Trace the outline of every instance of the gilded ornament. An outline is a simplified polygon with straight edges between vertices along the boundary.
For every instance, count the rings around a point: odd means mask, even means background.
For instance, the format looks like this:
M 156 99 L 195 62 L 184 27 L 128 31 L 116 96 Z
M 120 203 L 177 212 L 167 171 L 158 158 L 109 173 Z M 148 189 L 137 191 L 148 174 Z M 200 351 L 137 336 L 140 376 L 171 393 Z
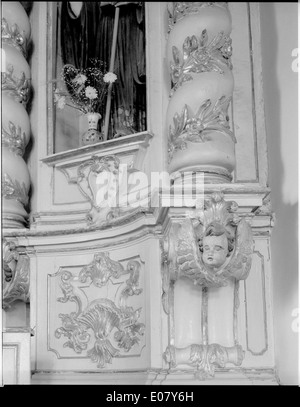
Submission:
M 26 55 L 26 47 L 27 47 L 25 35 L 21 33 L 17 24 L 12 24 L 14 25 L 10 26 L 5 18 L 1 18 L 1 33 L 2 43 L 6 43 L 15 47 L 18 51 L 22 52 L 25 57 Z
M 230 129 L 229 122 L 229 118 L 227 114 L 228 108 L 232 98 L 223 96 L 213 105 L 210 99 L 206 100 L 199 108 L 195 115 L 187 105 L 185 105 L 180 115 L 176 113 L 173 119 L 174 127 L 169 126 L 169 138 L 168 143 L 169 163 L 172 159 L 174 154 L 177 150 L 182 150 L 187 148 L 187 142 L 198 143 L 209 141 L 211 138 L 209 134 L 214 131 L 217 131 L 226 134 L 231 137 L 231 138 L 235 144 L 236 140 Z
M 9 129 L 9 133 L 2 127 L 2 145 L 8 148 L 11 152 L 16 153 L 16 154 L 21 156 L 24 154 L 25 148 L 25 143 L 26 135 L 24 131 L 22 134 L 22 130 L 20 126 L 16 126 L 10 121 L 8 125 Z
M 13 65 L 9 64 L 7 66 L 7 72 L 1 72 L 2 91 L 7 91 L 9 95 L 16 99 L 18 102 L 22 102 L 25 106 L 29 99 L 30 93 L 30 86 L 31 80 L 26 77 L 24 72 L 22 72 L 20 78 L 13 76 L 14 69 Z
M 13 181 L 10 176 L 6 173 L 5 172 L 2 176 L 2 197 L 6 198 L 7 199 L 14 199 L 18 201 L 23 205 L 26 206 L 28 202 L 28 197 L 26 187 L 24 181 L 21 186 L 18 180 Z
M 196 14 L 200 12 L 202 8 L 209 7 L 219 7 L 223 8 L 228 9 L 227 2 L 169 2 L 167 7 L 169 16 L 169 31 L 171 31 L 173 27 L 176 23 L 178 21 L 187 15 L 192 14 Z
M 218 33 L 209 43 L 207 30 L 204 29 L 199 39 L 194 35 L 185 39 L 182 48 L 182 52 L 175 46 L 172 47 L 173 60 L 170 64 L 171 77 L 173 85 L 170 96 L 185 82 L 192 80 L 193 78 L 192 74 L 206 72 L 216 72 L 220 74 L 224 74 L 224 64 L 226 64 L 230 70 L 232 67 L 230 56 L 232 55 L 232 40 L 222 32 Z

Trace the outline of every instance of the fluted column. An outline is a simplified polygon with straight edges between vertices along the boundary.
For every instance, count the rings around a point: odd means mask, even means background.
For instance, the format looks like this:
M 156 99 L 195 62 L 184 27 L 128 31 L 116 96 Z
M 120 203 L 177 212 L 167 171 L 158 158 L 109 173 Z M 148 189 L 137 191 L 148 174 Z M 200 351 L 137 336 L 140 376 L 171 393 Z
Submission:
M 167 60 L 172 82 L 172 86 L 167 113 L 169 168 L 169 173 L 205 172 L 205 182 L 222 183 L 231 181 L 233 171 L 235 167 L 235 139 L 230 127 L 227 113 L 232 97 L 234 83 L 230 58 L 231 54 L 231 40 L 229 36 L 231 31 L 231 17 L 226 3 L 190 2 L 173 2 L 168 5 L 169 17 L 169 34 L 167 46 Z
M 2 28 L 2 66 L 1 70 L 2 80 L 2 228 L 20 228 L 25 227 L 28 215 L 25 209 L 28 203 L 28 194 L 30 186 L 30 178 L 28 168 L 23 158 L 24 153 L 30 137 L 30 122 L 26 107 L 29 98 L 30 86 L 30 68 L 27 61 L 27 47 L 31 31 L 29 19 L 23 7 L 20 2 L 2 2 L 2 18 L 1 22 Z

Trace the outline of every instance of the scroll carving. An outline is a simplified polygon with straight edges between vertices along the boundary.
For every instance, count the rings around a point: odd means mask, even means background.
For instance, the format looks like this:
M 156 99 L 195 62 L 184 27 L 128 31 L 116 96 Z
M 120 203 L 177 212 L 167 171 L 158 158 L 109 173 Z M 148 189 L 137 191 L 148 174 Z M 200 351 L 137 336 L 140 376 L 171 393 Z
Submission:
M 55 332 L 56 339 L 62 336 L 69 338 L 62 346 L 72 348 L 78 355 L 87 350 L 87 356 L 101 368 L 105 367 L 107 363 L 112 363 L 112 359 L 120 355 L 121 351 L 129 352 L 133 346 L 139 344 L 140 338 L 144 333 L 145 325 L 139 321 L 141 313 L 141 308 L 135 309 L 127 304 L 128 297 L 140 295 L 143 289 L 139 288 L 140 265 L 139 261 L 129 261 L 126 268 L 119 262 L 112 260 L 106 251 L 95 255 L 94 260 L 82 269 L 77 278 L 68 270 L 62 272 L 60 278 L 60 286 L 64 296 L 57 299 L 57 301 L 65 303 L 70 301 L 76 303 L 76 311 L 66 314 L 58 314 L 63 324 Z M 110 280 L 117 281 L 124 275 L 129 275 L 128 279 L 123 283 L 121 292 L 117 303 L 107 298 L 97 298 L 84 305 L 81 297 L 75 288 L 75 281 L 82 283 L 90 282 L 94 286 L 98 288 L 106 286 Z M 90 342 L 94 342 L 92 348 L 88 349 Z
M 20 300 L 25 302 L 29 302 L 29 258 L 27 255 L 19 253 L 16 242 L 4 240 L 3 245 L 3 251 L 2 268 L 3 272 L 2 276 L 3 292 L 3 298 L 2 305 L 3 309 L 8 309 L 16 301 Z
M 239 344 L 232 347 L 225 347 L 215 343 L 214 344 L 204 345 L 193 344 L 184 348 L 179 349 L 173 346 L 168 346 L 163 356 L 166 362 L 170 363 L 170 367 L 174 368 L 179 364 L 189 364 L 197 369 L 195 373 L 196 378 L 203 380 L 209 377 L 213 377 L 215 372 L 215 367 L 225 367 L 227 363 L 231 363 L 237 366 L 240 366 L 244 357 L 244 352 Z

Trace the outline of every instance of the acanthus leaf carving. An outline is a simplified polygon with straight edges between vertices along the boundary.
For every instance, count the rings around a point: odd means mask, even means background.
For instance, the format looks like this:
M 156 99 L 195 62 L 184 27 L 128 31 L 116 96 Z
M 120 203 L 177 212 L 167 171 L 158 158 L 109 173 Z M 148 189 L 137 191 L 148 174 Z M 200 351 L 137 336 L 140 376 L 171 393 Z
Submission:
M 86 351 L 92 362 L 97 363 L 97 368 L 103 368 L 108 363 L 112 363 L 112 359 L 120 355 L 122 349 L 126 352 L 130 351 L 134 345 L 139 344 L 140 338 L 144 333 L 145 325 L 139 321 L 141 314 L 141 308 L 134 309 L 126 303 L 130 296 L 140 295 L 142 290 L 139 286 L 140 264 L 137 260 L 128 261 L 126 270 L 120 262 L 112 260 L 106 251 L 95 255 L 94 260 L 88 265 L 82 268 L 77 278 L 68 270 L 63 271 L 60 276 L 60 286 L 64 295 L 56 300 L 65 303 L 69 301 L 76 303 L 76 311 L 66 314 L 59 314 L 63 325 L 55 330 L 55 336 L 59 339 L 62 335 L 68 338 L 63 347 L 69 347 L 79 354 Z M 116 282 L 121 276 L 129 274 L 129 278 L 124 283 L 117 304 L 109 298 L 98 298 L 91 301 L 85 306 L 74 286 L 74 282 L 89 283 L 98 288 L 105 287 L 112 278 Z M 87 349 L 93 337 L 95 341 L 91 349 Z
M 210 140 L 209 132 L 217 131 L 226 134 L 230 137 L 235 144 L 236 140 L 235 137 L 230 129 L 229 122 L 229 118 L 227 114 L 228 108 L 232 98 L 223 96 L 212 106 L 212 102 L 209 99 L 202 103 L 195 115 L 189 107 L 185 104 L 180 116 L 177 112 L 173 118 L 174 128 L 170 126 L 169 131 L 168 150 L 170 163 L 176 150 L 183 150 L 187 148 L 187 142 L 198 143 L 202 143 Z

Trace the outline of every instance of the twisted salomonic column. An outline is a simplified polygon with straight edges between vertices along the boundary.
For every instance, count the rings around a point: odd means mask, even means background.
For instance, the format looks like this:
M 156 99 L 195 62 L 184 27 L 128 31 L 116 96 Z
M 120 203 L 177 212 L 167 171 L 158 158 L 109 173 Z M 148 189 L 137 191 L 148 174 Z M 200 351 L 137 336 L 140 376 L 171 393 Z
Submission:
M 227 7 L 227 3 L 189 2 L 173 2 L 168 5 L 169 19 L 169 34 L 167 48 L 167 60 L 170 71 L 172 86 L 167 114 L 169 165 L 169 172 L 173 174 L 177 172 L 205 172 L 205 182 L 221 183 L 230 182 L 232 178 L 231 174 L 235 167 L 235 138 L 229 127 L 227 112 L 232 96 L 234 83 L 230 58 L 231 54 L 231 41 L 229 37 L 231 30 L 231 17 Z
M 30 184 L 29 172 L 26 163 L 22 157 L 30 137 L 30 123 L 28 114 L 25 108 L 29 98 L 30 82 L 30 69 L 26 59 L 27 46 L 31 30 L 28 16 L 20 2 L 2 2 L 2 17 L 1 21 L 2 31 L 2 66 L 1 70 L 2 80 L 2 223 L 3 228 L 23 228 L 28 215 L 25 208 L 28 202 L 28 195 Z

